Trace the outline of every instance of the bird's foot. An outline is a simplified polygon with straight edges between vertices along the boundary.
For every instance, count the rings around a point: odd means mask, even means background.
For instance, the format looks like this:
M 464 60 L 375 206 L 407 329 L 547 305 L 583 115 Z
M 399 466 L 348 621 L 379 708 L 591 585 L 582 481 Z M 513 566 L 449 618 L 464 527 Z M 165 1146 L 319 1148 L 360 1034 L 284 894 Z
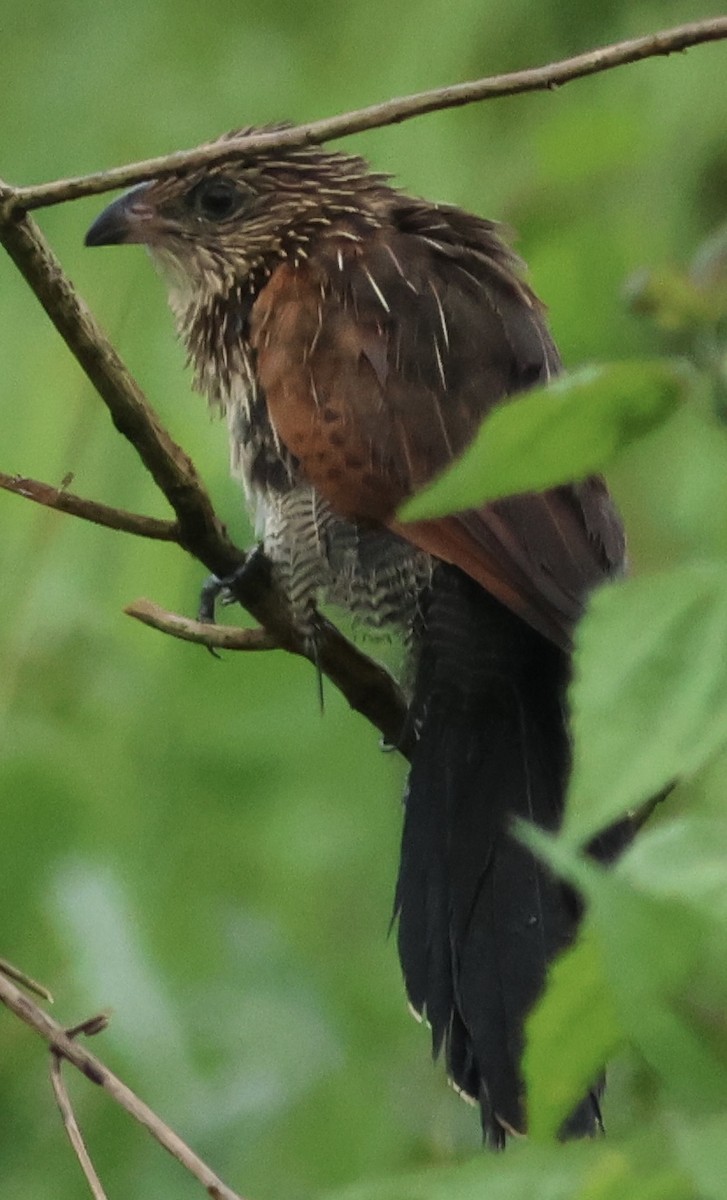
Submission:
M 198 611 L 198 620 L 205 623 L 215 624 L 215 612 L 217 603 L 228 605 L 237 603 L 236 590 L 242 584 L 251 584 L 253 579 L 257 579 L 262 571 L 269 573 L 270 567 L 269 561 L 265 556 L 261 546 L 257 546 L 247 554 L 245 561 L 230 575 L 223 578 L 211 574 L 205 581 L 200 592 Z
M 223 578 L 211 574 L 205 581 L 201 589 L 198 607 L 198 620 L 203 623 L 216 624 L 215 612 L 217 604 L 228 605 L 237 603 L 236 592 L 240 586 L 254 590 L 262 584 L 269 583 L 273 566 L 269 558 L 265 555 L 263 547 L 259 545 L 247 554 L 245 561 L 230 575 Z M 323 675 L 319 652 L 323 621 L 312 601 L 300 612 L 292 614 L 305 654 L 312 662 L 316 672 L 318 701 L 322 712 L 324 708 Z
M 232 595 L 224 580 L 212 574 L 205 579 L 200 592 L 197 615 L 197 619 L 202 623 L 214 624 L 216 620 L 216 606 L 218 602 L 225 603 L 231 602 Z

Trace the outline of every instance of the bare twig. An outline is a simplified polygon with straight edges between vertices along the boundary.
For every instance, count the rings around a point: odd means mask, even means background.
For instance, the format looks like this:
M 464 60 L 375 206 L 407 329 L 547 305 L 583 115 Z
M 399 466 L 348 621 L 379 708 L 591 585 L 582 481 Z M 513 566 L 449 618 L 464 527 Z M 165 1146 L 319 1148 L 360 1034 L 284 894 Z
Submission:
M 95 1036 L 105 1031 L 108 1027 L 110 1023 L 110 1018 L 107 1012 L 96 1013 L 73 1026 L 66 1028 L 66 1033 L 68 1037 L 75 1038 L 81 1035 L 90 1037 Z
M 179 639 L 204 645 L 210 648 L 243 651 L 264 651 L 280 648 L 272 635 L 262 628 L 254 629 L 224 626 L 200 622 L 166 610 L 149 600 L 142 598 L 125 607 L 124 613 L 147 625 Z
M 62 1073 L 62 1056 L 51 1050 L 50 1076 L 54 1094 L 68 1138 L 91 1190 L 94 1200 L 107 1200 L 107 1196 L 92 1162 L 79 1126 Z
M 43 985 L 16 967 L 4 958 L 0 958 L 0 972 L 23 987 L 50 1003 L 54 1003 L 53 997 L 50 991 Z
M 55 1097 L 67 1135 L 95 1200 L 107 1200 L 106 1193 L 95 1170 L 78 1123 L 63 1076 L 62 1069 L 63 1057 L 57 1052 L 51 1049 L 50 1076 Z M 69 1038 L 74 1038 L 80 1035 L 93 1036 L 105 1030 L 108 1025 L 108 1015 L 98 1014 L 65 1031 Z
M 75 1042 L 66 1030 L 33 1002 L 4 975 L 0 973 L 0 1001 L 47 1042 L 54 1054 L 69 1061 L 90 1080 L 102 1088 L 141 1125 L 206 1188 L 213 1200 L 242 1200 L 241 1196 L 228 1187 L 186 1143 L 93 1054 Z M 89 1026 L 85 1022 L 70 1033 L 83 1032 Z
M 40 504 L 105 527 L 147 538 L 165 541 L 179 541 L 179 528 L 176 522 L 129 512 L 91 500 L 80 497 L 61 488 L 39 481 L 16 475 L 10 475 L 0 472 L 0 488 L 34 501 Z
M 6 209 L 29 210 L 127 186 L 158 176 L 235 158 L 242 159 L 285 146 L 316 144 L 371 129 L 398 123 L 430 112 L 510 95 L 558 88 L 571 81 L 652 57 L 668 55 L 698 44 L 727 38 L 727 16 L 685 24 L 645 36 L 602 47 L 556 63 L 434 89 L 373 105 L 359 110 L 285 130 L 157 157 L 98 173 L 9 190 L 4 197 Z
M 164 429 L 133 377 L 64 273 L 62 267 L 31 218 L 0 220 L 0 239 L 106 405 L 117 428 L 130 441 L 177 515 L 178 543 L 221 579 L 232 576 L 245 561 L 244 552 L 231 541 L 191 460 Z M 317 640 L 317 666 L 345 696 L 351 706 L 379 729 L 388 743 L 398 746 L 405 712 L 403 695 L 389 673 L 350 644 L 328 621 L 320 621 Z M 274 585 L 269 573 L 261 565 L 230 586 L 234 596 L 284 649 L 309 658 L 310 654 L 291 621 L 286 601 Z

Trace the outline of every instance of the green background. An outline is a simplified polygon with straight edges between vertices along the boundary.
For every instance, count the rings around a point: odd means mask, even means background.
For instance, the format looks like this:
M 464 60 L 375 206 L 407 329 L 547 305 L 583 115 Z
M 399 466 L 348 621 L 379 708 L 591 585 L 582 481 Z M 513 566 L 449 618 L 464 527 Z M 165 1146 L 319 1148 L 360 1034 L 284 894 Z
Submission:
M 130 622 L 120 608 L 142 594 L 183 613 L 193 612 L 203 571 L 176 550 L 113 534 L 0 494 L 0 886 L 3 954 L 52 987 L 59 1019 L 70 1024 L 108 1007 L 113 1021 L 94 1049 L 240 1191 L 259 1200 L 303 1197 L 430 1164 L 448 1164 L 477 1152 L 478 1123 L 429 1062 L 427 1036 L 407 1015 L 388 926 L 398 847 L 403 766 L 377 749 L 377 735 L 328 688 L 321 717 L 312 669 L 281 654 L 213 657 Z M 0 8 L 0 176 L 27 184 L 189 146 L 239 124 L 323 116 L 427 87 L 542 63 L 600 44 L 720 12 L 709 4 L 500 0 L 356 0 L 351 4 L 226 2 L 7 3 Z M 346 141 L 413 192 L 467 207 L 513 225 L 568 365 L 658 351 L 664 336 L 627 310 L 624 283 L 640 269 L 683 263 L 725 218 L 727 163 L 724 108 L 727 47 L 717 45 L 629 67 L 558 90 L 431 116 Z M 154 488 L 8 260 L 0 262 L 1 468 L 57 483 L 73 472 L 72 490 L 110 503 L 166 516 Z M 95 199 L 41 213 L 41 224 L 174 435 L 194 457 L 232 531 L 244 545 L 251 537 L 236 488 L 227 477 L 226 435 L 191 392 L 160 284 L 139 248 L 89 253 L 82 234 L 103 203 Z M 18 1022 L 0 1013 L 0 1197 L 64 1200 L 85 1192 L 52 1102 L 41 1045 Z M 656 455 L 680 502 L 666 519 L 659 489 L 644 488 L 644 455 L 630 453 L 612 481 L 628 521 L 636 570 L 667 564 L 712 531 L 689 515 L 724 503 L 722 480 L 709 471 L 709 440 L 695 463 L 678 423 L 660 433 Z M 73 1094 L 93 1154 L 110 1196 L 195 1197 L 198 1186 L 90 1084 L 73 1079 Z M 611 1129 L 624 1130 L 633 1116 L 617 1066 L 606 1110 Z

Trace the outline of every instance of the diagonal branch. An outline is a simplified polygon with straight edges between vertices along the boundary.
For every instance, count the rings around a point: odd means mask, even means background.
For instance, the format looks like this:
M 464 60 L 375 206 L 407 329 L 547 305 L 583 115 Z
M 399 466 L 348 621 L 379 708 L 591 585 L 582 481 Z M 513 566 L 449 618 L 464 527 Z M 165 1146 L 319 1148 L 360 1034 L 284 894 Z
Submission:
M 169 436 L 134 379 L 66 275 L 33 219 L 11 217 L 0 221 L 0 240 L 106 405 L 118 430 L 129 440 L 176 514 L 177 542 L 221 579 L 232 575 L 245 561 L 244 552 L 231 541 L 190 458 Z M 379 729 L 388 743 L 399 746 L 405 708 L 403 695 L 389 673 L 346 640 L 331 623 L 321 619 L 317 632 L 316 665 L 347 698 L 350 705 Z M 231 586 L 232 593 L 282 648 L 306 657 L 311 657 L 290 619 L 286 603 L 261 562 Z
M 226 1185 L 169 1126 L 95 1056 L 74 1040 L 74 1030 L 68 1032 L 21 991 L 7 976 L 0 972 L 0 1002 L 43 1038 L 54 1053 L 72 1064 L 92 1082 L 105 1090 L 118 1104 L 138 1122 L 207 1189 L 208 1195 L 218 1200 L 243 1200 L 240 1196 Z
M 727 38 L 727 17 L 692 22 L 645 36 L 626 40 L 593 50 L 556 63 L 429 90 L 369 106 L 352 112 L 286 129 L 157 157 L 98 173 L 9 190 L 4 198 L 7 210 L 28 210 L 132 185 L 157 176 L 201 167 L 212 163 L 247 158 L 278 148 L 320 143 L 352 134 L 401 122 L 433 111 L 463 106 L 478 101 L 542 90 L 553 90 L 571 81 L 652 57 L 669 55 L 699 44 Z
M 75 495 L 62 487 L 55 487 L 49 484 L 21 476 L 0 472 L 0 488 L 45 506 L 105 527 L 155 540 L 179 541 L 179 528 L 175 522 L 129 512 Z
M 216 565 L 209 568 L 217 573 L 230 573 L 244 558 L 228 539 L 192 462 L 165 430 L 133 377 L 64 273 L 60 263 L 34 222 L 27 218 L 6 221 L 0 225 L 0 240 L 109 410 L 115 426 L 131 443 L 176 513 L 180 523 L 180 540 L 190 552 L 195 553 L 195 544 L 204 539 Z
M 45 1000 L 52 1005 L 55 1001 L 50 991 L 43 985 L 16 967 L 6 959 L 0 957 L 0 975 L 4 975 L 11 980 Z
M 67 1136 L 91 1191 L 94 1200 L 108 1200 L 107 1196 L 92 1161 L 75 1114 L 62 1072 L 63 1057 L 56 1050 L 51 1050 L 50 1078 L 55 1098 Z M 97 1022 L 92 1030 L 89 1022 L 82 1028 L 82 1032 L 99 1032 L 107 1023 L 104 1018 L 102 1025 Z M 79 1031 L 66 1030 L 69 1037 L 75 1037 Z

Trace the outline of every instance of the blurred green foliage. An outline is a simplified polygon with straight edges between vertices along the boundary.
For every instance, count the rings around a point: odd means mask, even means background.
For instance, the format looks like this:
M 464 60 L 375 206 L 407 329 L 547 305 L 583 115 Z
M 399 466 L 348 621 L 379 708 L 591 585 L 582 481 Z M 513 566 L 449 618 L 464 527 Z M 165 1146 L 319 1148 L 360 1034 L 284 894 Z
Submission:
M 429 1064 L 427 1035 L 407 1018 L 394 948 L 386 939 L 396 865 L 402 766 L 329 688 L 321 717 L 312 670 L 280 654 L 212 657 L 132 624 L 119 610 L 139 594 L 189 613 L 196 603 L 201 571 L 169 546 L 146 545 L 0 495 L 0 689 L 3 937 L 0 952 L 49 984 L 68 1024 L 111 1005 L 114 1019 L 95 1049 L 245 1195 L 280 1200 L 339 1189 L 351 1196 L 593 1197 L 722 1197 L 727 1172 L 715 1148 L 727 1143 L 714 1087 L 675 1049 L 672 1072 L 648 1016 L 656 1002 L 636 968 L 651 934 L 670 999 L 663 1020 L 689 1030 L 695 1053 L 724 1057 L 723 898 L 727 851 L 720 823 L 727 769 L 713 742 L 614 880 L 586 877 L 595 915 L 577 972 L 586 999 L 612 989 L 616 1007 L 583 1006 L 601 1018 L 602 1045 L 629 1044 L 613 1069 L 605 1113 L 612 1138 L 596 1147 L 515 1146 L 504 1161 L 479 1157 L 477 1121 Z M 238 124 L 322 116 L 404 92 L 529 65 L 717 11 L 705 2 L 528 0 L 355 0 L 350 4 L 161 0 L 100 6 L 85 0 L 1 0 L 4 105 L 0 106 L 1 175 L 25 184 L 187 146 Z M 719 390 L 720 348 L 683 297 L 723 276 L 715 240 L 688 276 L 682 268 L 726 220 L 725 47 L 717 45 L 637 65 L 562 89 L 431 116 L 347 141 L 413 191 L 459 204 L 513 225 L 568 365 L 688 350 Z M 2 468 L 58 483 L 71 472 L 74 491 L 127 507 L 161 514 L 155 490 L 8 261 L 0 290 Z M 99 200 L 43 212 L 40 222 L 178 440 L 192 453 L 235 535 L 250 540 L 237 489 L 228 479 L 225 431 L 192 394 L 160 286 L 139 250 L 88 256 L 81 241 Z M 611 478 L 628 523 L 636 577 L 721 559 L 727 546 L 725 430 L 707 400 L 688 404 L 622 454 Z M 65 1200 L 85 1192 L 49 1095 L 44 1057 L 29 1031 L 0 1013 L 0 1194 L 4 1200 Z M 199 1188 L 81 1079 L 71 1081 L 80 1119 L 110 1195 L 193 1197 Z M 635 691 L 655 756 L 669 698 L 655 670 Z M 721 703 L 720 644 L 712 644 L 702 713 Z M 614 905 L 637 934 L 624 948 L 607 937 Z M 565 959 L 557 975 L 548 1038 L 557 1036 L 559 987 L 574 973 Z M 585 873 L 573 846 L 559 849 L 563 869 Z M 643 624 L 622 651 L 638 661 Z M 670 592 L 671 610 L 690 633 L 688 614 Z M 690 990 L 679 972 L 686 962 L 696 979 Z M 547 1094 L 537 1130 L 548 1131 Z

